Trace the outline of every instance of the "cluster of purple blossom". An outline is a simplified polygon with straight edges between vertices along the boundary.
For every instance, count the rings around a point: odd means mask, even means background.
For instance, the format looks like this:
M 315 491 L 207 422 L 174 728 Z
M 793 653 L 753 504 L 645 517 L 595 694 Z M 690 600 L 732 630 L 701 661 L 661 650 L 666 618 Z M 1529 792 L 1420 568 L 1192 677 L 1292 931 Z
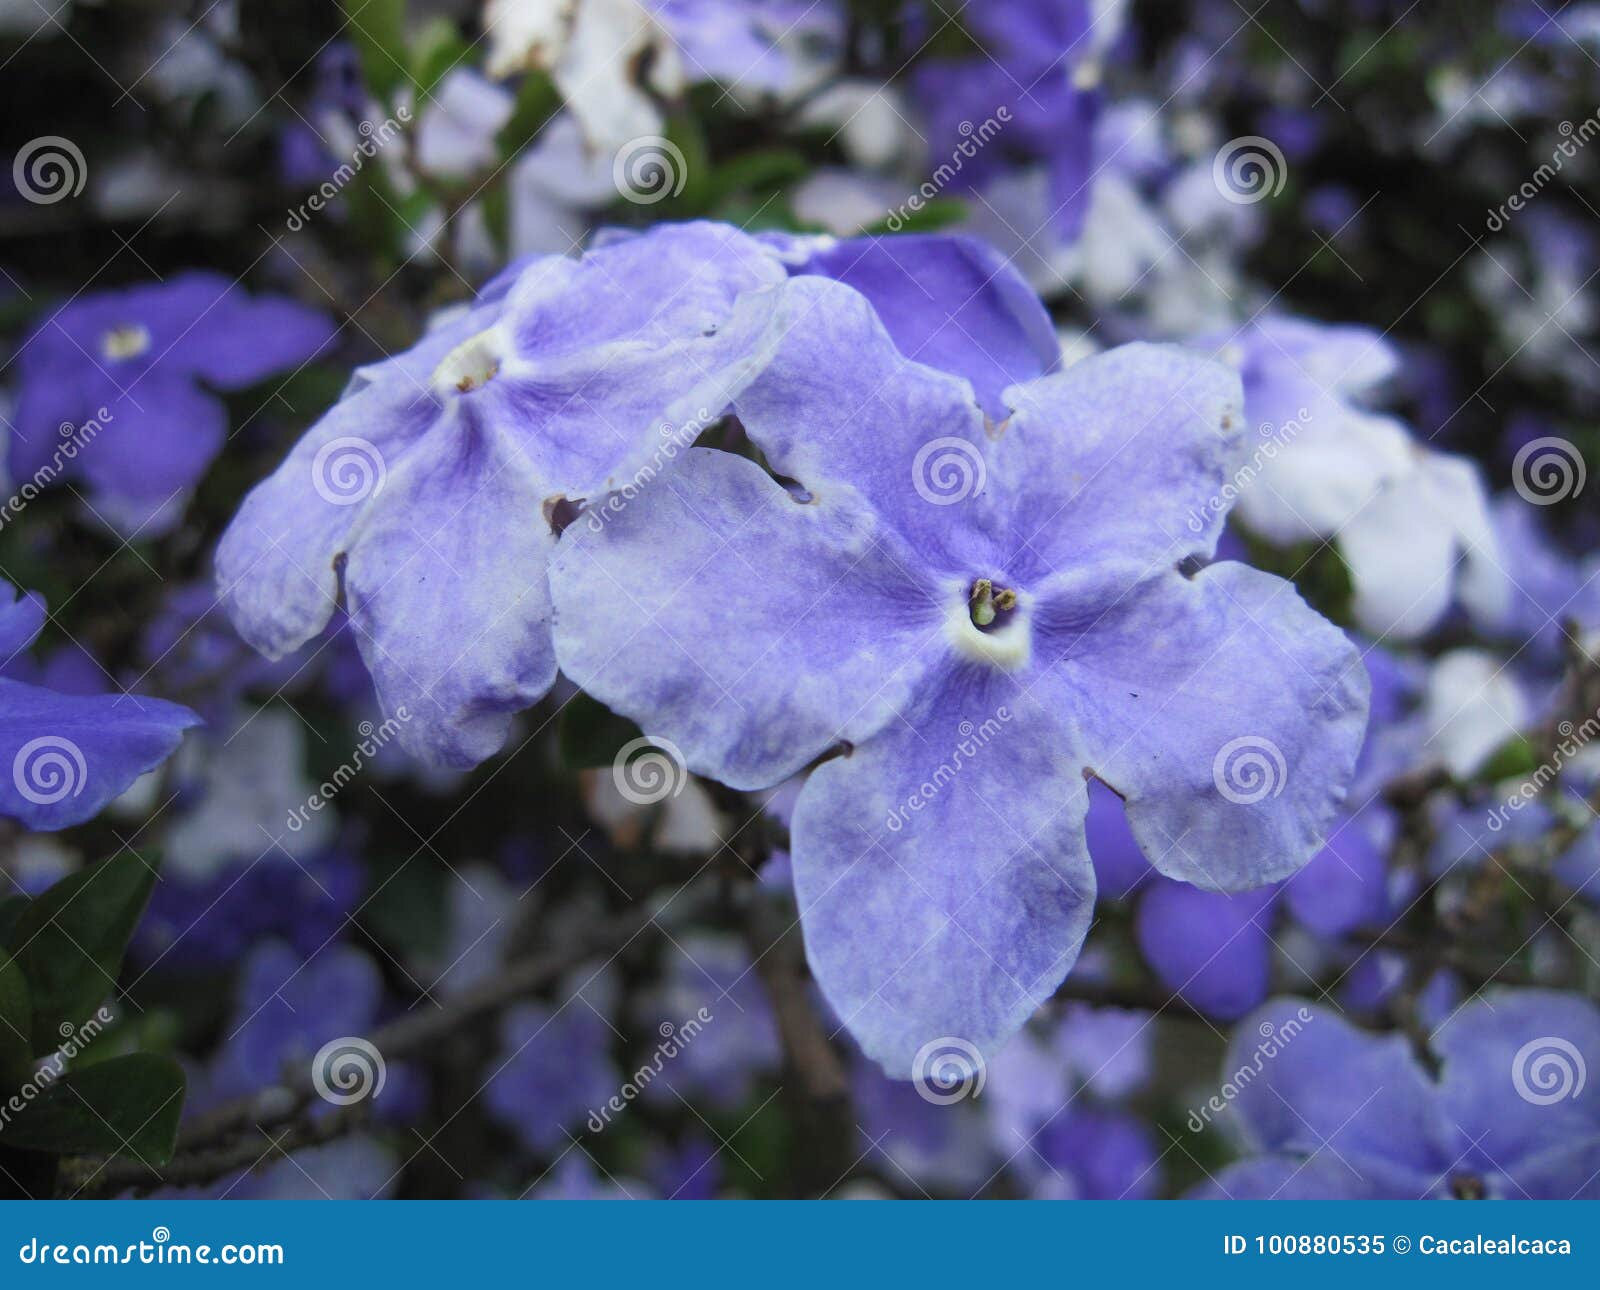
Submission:
M 78 863 L 42 834 L 127 818 L 165 866 L 131 953 L 136 973 L 231 977 L 200 1009 L 216 1042 L 190 1061 L 189 1118 L 276 1093 L 350 1037 L 392 1034 L 403 1011 L 475 1000 L 533 933 L 572 962 L 472 1033 L 479 1086 L 454 1089 L 415 1051 L 377 1065 L 382 1096 L 361 1132 L 193 1188 L 216 1195 L 396 1194 L 407 1171 L 387 1132 L 462 1098 L 543 1172 L 473 1178 L 473 1194 L 711 1196 L 729 1191 L 726 1125 L 754 1119 L 796 1063 L 792 1012 L 805 1013 L 840 1072 L 872 1165 L 843 1190 L 1054 1197 L 1600 1197 L 1600 1009 L 1578 986 L 1597 959 L 1600 748 L 1587 746 L 1600 700 L 1600 564 L 1556 538 L 1539 488 L 1554 455 L 1561 501 L 1582 491 L 1582 453 L 1525 425 L 1507 486 L 1394 411 L 1413 356 L 1385 330 L 1300 318 L 1245 283 L 1257 203 L 1212 178 L 1217 130 L 1189 87 L 1221 84 L 1204 22 L 1166 53 L 1191 135 L 1109 87 L 1133 37 L 1121 4 L 996 0 L 963 11 L 963 45 L 926 13 L 904 21 L 905 75 L 863 90 L 843 5 L 675 0 L 583 5 L 555 40 L 538 15 L 490 0 L 485 72 L 453 68 L 412 104 L 374 103 L 342 53 L 319 73 L 319 109 L 347 126 L 398 105 L 417 138 L 367 157 L 426 185 L 490 170 L 516 106 L 506 76 L 547 76 L 559 105 L 514 169 L 509 263 L 370 362 L 304 431 L 272 472 L 226 494 L 227 528 L 196 550 L 198 499 L 259 428 L 232 418 L 228 396 L 326 365 L 352 341 L 321 312 L 199 270 L 42 309 L 10 362 L 5 537 L 49 554 L 29 511 L 50 490 L 129 551 L 165 542 L 177 581 L 115 674 L 29 586 L 0 580 L 0 815 L 20 826 L 0 866 L 26 896 Z M 849 165 L 814 169 L 791 195 L 789 228 L 719 217 L 612 224 L 626 145 L 668 139 L 658 101 L 703 82 L 779 102 L 798 127 L 836 126 Z M 581 691 L 685 773 L 643 801 L 621 774 L 581 779 L 582 800 L 521 802 L 491 861 L 459 861 L 446 830 Z M 597 906 L 687 854 L 733 867 L 740 909 L 799 923 L 808 973 L 779 995 L 752 940 L 699 923 L 632 959 L 581 942 Z M 926 128 L 925 171 L 972 204 L 959 231 L 870 232 L 901 208 L 869 105 L 882 93 Z M 375 870 L 372 826 L 342 795 L 358 779 L 445 876 L 434 941 L 372 928 L 413 863 Z M 1171 1014 L 1228 1040 L 1213 1069 L 1160 1078 Z M 464 237 L 466 201 L 417 240 L 451 269 L 502 259 Z M 1490 905 L 1532 908 L 1504 962 L 1472 952 Z M 1529 237 L 1562 283 L 1593 240 Z M 1581 386 L 1593 376 L 1528 340 L 1512 358 Z M 615 890 L 540 889 L 576 853 Z M 282 144 L 309 174 L 340 146 L 297 131 Z M 637 1131 L 648 1148 L 606 1172 L 598 1139 Z M 451 803 L 419 825 L 383 793 Z M 566 824 L 580 816 L 610 835 L 599 862 Z M 674 1139 L 653 1130 L 679 1105 L 706 1126 Z M 1434 940 L 1406 941 L 1420 910 Z

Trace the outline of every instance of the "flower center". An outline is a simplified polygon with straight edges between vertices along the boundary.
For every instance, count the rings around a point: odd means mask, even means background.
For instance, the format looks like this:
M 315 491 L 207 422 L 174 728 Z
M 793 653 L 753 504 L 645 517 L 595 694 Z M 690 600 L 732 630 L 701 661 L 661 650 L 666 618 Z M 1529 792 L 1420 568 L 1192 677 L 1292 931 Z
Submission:
M 491 328 L 466 340 L 445 356 L 433 373 L 432 384 L 439 394 L 472 392 L 484 386 L 498 374 L 502 363 L 504 336 L 498 328 Z
M 1005 671 L 1015 671 L 1027 666 L 1031 658 L 1031 625 L 1029 621 L 1029 603 L 1025 595 L 1010 587 L 997 587 L 993 578 L 979 577 L 969 584 L 956 582 L 948 588 L 951 599 L 945 622 L 947 640 L 960 657 Z
M 147 327 L 136 323 L 125 323 L 112 328 L 102 335 L 100 344 L 101 352 L 106 359 L 116 361 L 136 358 L 147 352 L 151 345 L 152 337 Z
M 1008 588 L 996 589 L 991 579 L 979 578 L 974 581 L 968 600 L 969 614 L 972 624 L 981 631 L 989 632 L 1004 628 L 1018 605 L 1016 590 Z
M 1474 1175 L 1464 1173 L 1455 1175 L 1450 1180 L 1449 1185 L 1451 1193 L 1456 1199 L 1467 1200 L 1481 1200 L 1487 1198 L 1487 1188 L 1483 1180 Z

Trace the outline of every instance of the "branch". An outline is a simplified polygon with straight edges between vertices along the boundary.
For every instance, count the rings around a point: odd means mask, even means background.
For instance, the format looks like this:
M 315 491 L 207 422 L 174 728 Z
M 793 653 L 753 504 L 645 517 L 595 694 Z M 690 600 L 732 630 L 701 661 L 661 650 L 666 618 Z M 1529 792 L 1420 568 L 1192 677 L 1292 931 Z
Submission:
M 202 1183 L 307 1144 L 326 1141 L 352 1128 L 364 1115 L 334 1113 L 309 1122 L 302 1115 L 316 1094 L 309 1062 L 285 1071 L 279 1083 L 254 1094 L 227 1102 L 198 1117 L 179 1134 L 177 1155 L 170 1165 L 157 1169 L 135 1162 L 83 1165 L 67 1171 L 68 1194 L 82 1196 L 116 1194 L 126 1189 Z M 599 955 L 616 956 L 649 928 L 674 929 L 691 922 L 710 902 L 711 886 L 687 892 L 682 887 L 661 899 L 644 902 L 559 948 L 511 961 L 490 981 L 454 997 L 433 1011 L 409 1014 L 375 1030 L 367 1039 L 388 1062 L 433 1048 L 461 1028 L 551 984 L 584 961 Z M 273 1130 L 283 1125 L 290 1128 L 273 1147 Z M 263 1150 L 260 1134 L 265 1133 L 270 1144 Z

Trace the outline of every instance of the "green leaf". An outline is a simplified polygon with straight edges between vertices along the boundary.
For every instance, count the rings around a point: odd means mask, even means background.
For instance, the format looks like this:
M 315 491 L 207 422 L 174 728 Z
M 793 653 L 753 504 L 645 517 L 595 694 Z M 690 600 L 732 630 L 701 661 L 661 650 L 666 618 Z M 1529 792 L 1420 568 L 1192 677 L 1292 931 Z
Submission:
M 1521 734 L 1512 736 L 1495 750 L 1475 776 L 1480 782 L 1492 784 L 1501 780 L 1530 775 L 1535 772 L 1539 764 L 1538 753 L 1531 741 Z
M 682 193 L 666 199 L 664 205 L 676 216 L 698 215 L 708 211 L 715 196 L 710 146 L 701 123 L 689 114 L 679 113 L 669 120 L 666 131 L 667 141 L 676 146 L 682 158 L 682 163 L 670 155 L 664 178 L 669 191 L 681 185 Z
M 456 23 L 440 15 L 432 19 L 424 26 L 413 41 L 411 63 L 413 69 L 412 78 L 417 86 L 417 99 L 424 99 L 449 72 L 461 65 L 471 49 L 462 37 Z
M 533 141 L 549 119 L 560 109 L 562 99 L 550 77 L 541 71 L 531 71 L 523 76 L 517 90 L 512 116 L 497 134 L 496 141 L 500 154 L 505 160 L 514 157 Z
M 156 865 L 138 853 L 125 851 L 112 859 L 64 878 L 35 899 L 19 918 L 5 946 L 26 975 L 31 995 L 33 1052 L 50 1053 L 60 1044 L 64 1028 L 79 1026 L 113 990 L 127 944 L 146 905 L 157 876 Z
M 405 38 L 406 0 L 343 0 L 347 33 L 355 42 L 366 88 L 384 102 L 391 105 L 397 92 L 409 83 L 407 69 L 410 65 Z
M 716 167 L 709 181 L 709 202 L 714 208 L 739 196 L 781 187 L 802 177 L 807 173 L 808 164 L 804 156 L 795 150 L 774 148 L 748 151 Z
M 933 232 L 958 223 L 967 216 L 967 204 L 956 198 L 937 197 L 921 203 L 916 210 L 907 209 L 902 213 L 886 217 L 863 230 L 863 235 L 870 236 L 896 233 Z
M 580 693 L 562 708 L 558 724 L 558 742 L 564 763 L 571 769 L 587 769 L 612 765 L 622 747 L 641 736 L 640 727 L 618 715 L 585 693 Z
M 23 969 L 4 951 L 0 951 L 0 1094 L 7 1094 L 27 1080 L 32 1068 L 32 1010 L 29 990 Z
M 0 1140 L 6 1147 L 60 1154 L 122 1155 L 154 1167 L 166 1165 L 173 1156 L 185 1090 L 185 1074 L 174 1058 L 150 1053 L 136 1053 L 68 1073 L 50 1083 L 45 1092 L 0 1128 Z

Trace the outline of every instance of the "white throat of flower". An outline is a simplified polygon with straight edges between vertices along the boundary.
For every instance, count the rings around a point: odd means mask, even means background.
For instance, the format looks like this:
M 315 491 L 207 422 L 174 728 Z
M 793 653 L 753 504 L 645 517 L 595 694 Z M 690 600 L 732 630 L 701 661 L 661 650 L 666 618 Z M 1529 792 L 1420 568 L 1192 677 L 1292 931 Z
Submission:
M 111 328 L 102 335 L 100 342 L 101 354 L 108 360 L 116 361 L 137 358 L 148 351 L 153 341 L 148 327 L 137 323 L 126 323 Z
M 999 615 L 986 608 L 999 600 L 985 579 L 972 586 L 956 580 L 949 584 L 948 609 L 945 616 L 945 637 L 958 655 L 969 661 L 987 665 L 1009 673 L 1025 668 L 1031 660 L 1031 597 L 1021 592 L 1001 592 L 1000 596 L 1011 596 L 1010 605 Z M 979 612 L 977 589 L 980 585 L 989 591 L 983 598 L 986 610 Z M 980 628 L 974 616 L 987 620 L 987 625 Z
M 467 339 L 447 354 L 432 373 L 431 381 L 434 391 L 441 396 L 469 393 L 481 388 L 498 375 L 505 357 L 510 353 L 510 338 L 501 327 L 492 327 Z

